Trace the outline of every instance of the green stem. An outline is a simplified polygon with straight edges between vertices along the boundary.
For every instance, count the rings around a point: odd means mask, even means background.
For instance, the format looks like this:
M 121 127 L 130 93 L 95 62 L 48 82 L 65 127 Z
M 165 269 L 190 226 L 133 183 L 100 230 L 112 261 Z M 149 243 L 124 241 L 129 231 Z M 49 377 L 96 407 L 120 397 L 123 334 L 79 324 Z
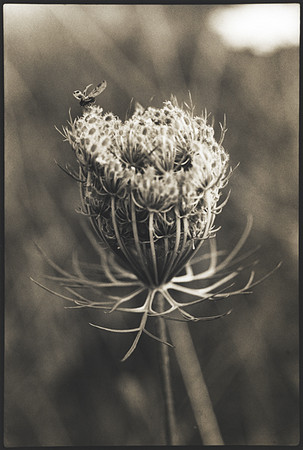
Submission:
M 188 327 L 187 323 L 168 321 L 169 333 L 174 344 L 177 359 L 183 378 L 185 385 L 192 407 L 202 440 L 204 445 L 224 445 L 207 387 L 204 379 Z
M 162 374 L 164 391 L 165 399 L 165 427 L 166 445 L 178 445 L 178 439 L 175 415 L 173 396 L 171 380 L 169 349 L 168 345 L 160 344 L 161 364 Z M 162 341 L 167 341 L 167 333 L 166 324 L 164 319 L 160 317 L 158 321 L 159 327 L 159 336 Z M 157 298 L 160 312 L 164 311 L 164 299 L 162 294 L 158 292 Z

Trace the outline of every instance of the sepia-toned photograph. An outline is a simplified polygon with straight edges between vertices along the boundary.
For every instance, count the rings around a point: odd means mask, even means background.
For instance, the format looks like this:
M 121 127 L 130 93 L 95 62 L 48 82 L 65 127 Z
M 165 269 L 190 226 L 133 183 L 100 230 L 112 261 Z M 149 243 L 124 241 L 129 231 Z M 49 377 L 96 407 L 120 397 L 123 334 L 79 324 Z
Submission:
M 300 3 L 224 4 L 4 4 L 3 11 L 4 101 L 4 285 L 4 448 L 36 447 L 187 446 L 294 446 L 300 443 L 299 405 L 298 200 L 299 150 L 299 77 Z

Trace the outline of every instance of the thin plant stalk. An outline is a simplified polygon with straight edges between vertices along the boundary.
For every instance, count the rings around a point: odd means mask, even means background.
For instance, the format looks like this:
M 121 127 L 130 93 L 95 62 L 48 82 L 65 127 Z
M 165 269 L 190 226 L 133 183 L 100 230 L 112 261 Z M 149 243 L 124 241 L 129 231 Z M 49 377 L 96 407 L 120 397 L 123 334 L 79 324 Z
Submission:
M 172 386 L 171 379 L 171 374 L 169 348 L 167 345 L 161 345 L 159 349 L 160 350 L 161 364 L 163 382 L 163 386 L 165 399 L 165 436 L 167 445 L 178 445 L 178 439 L 176 421 L 174 403 Z M 164 319 L 160 318 L 158 322 L 159 334 L 160 339 L 165 342 L 167 341 L 167 335 L 166 322 Z M 164 304 L 164 299 L 161 293 L 158 293 L 157 298 L 159 308 L 162 313 Z
M 188 327 L 187 323 L 182 322 L 178 322 L 177 327 L 174 321 L 168 321 L 169 334 L 175 347 L 176 356 L 185 385 L 191 404 L 199 431 L 204 445 L 224 445 L 218 424 L 209 394 L 196 353 L 194 346 Z

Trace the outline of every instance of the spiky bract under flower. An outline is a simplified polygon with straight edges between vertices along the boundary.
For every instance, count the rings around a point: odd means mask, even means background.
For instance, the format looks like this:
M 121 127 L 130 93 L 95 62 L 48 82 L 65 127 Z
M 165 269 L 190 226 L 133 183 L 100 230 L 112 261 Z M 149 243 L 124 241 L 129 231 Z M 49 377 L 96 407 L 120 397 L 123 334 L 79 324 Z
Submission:
M 217 319 L 229 314 L 231 310 L 221 314 L 197 317 L 190 313 L 187 309 L 199 304 L 228 298 L 233 295 L 250 293 L 251 288 L 270 275 L 270 273 L 254 282 L 254 272 L 252 269 L 244 286 L 234 287 L 234 283 L 238 275 L 244 270 L 255 265 L 256 261 L 245 263 L 247 259 L 255 251 L 236 257 L 245 242 L 250 230 L 252 223 L 250 219 L 246 228 L 238 243 L 230 253 L 224 256 L 224 252 L 217 251 L 215 238 L 209 240 L 210 250 L 199 257 L 193 258 L 190 263 L 186 264 L 181 275 L 173 277 L 169 282 L 157 287 L 150 287 L 146 285 L 131 272 L 119 263 L 115 255 L 103 249 L 97 245 L 91 232 L 87 231 L 89 239 L 100 255 L 100 264 L 96 265 L 88 264 L 81 264 L 75 256 L 73 260 L 73 274 L 62 269 L 48 258 L 46 254 L 40 249 L 51 266 L 58 272 L 59 276 L 48 276 L 45 277 L 58 283 L 65 288 L 68 294 L 61 294 L 33 280 L 37 284 L 49 292 L 60 298 L 75 303 L 71 308 L 91 308 L 100 309 L 110 313 L 116 311 L 133 314 L 140 317 L 138 324 L 135 328 L 121 329 L 108 328 L 100 325 L 90 324 L 100 329 L 117 333 L 135 333 L 135 339 L 123 359 L 127 359 L 135 349 L 142 334 L 143 333 L 165 344 L 172 345 L 163 341 L 147 328 L 148 318 L 156 317 L 156 318 L 197 322 Z M 201 272 L 196 272 L 196 267 L 202 260 L 209 261 L 208 268 Z M 156 295 L 160 295 L 165 302 L 164 308 L 159 309 Z M 198 288 L 191 287 L 192 282 L 201 283 L 202 287 Z M 175 299 L 175 294 L 186 296 L 182 301 Z M 126 290 L 125 294 L 113 295 L 118 290 Z

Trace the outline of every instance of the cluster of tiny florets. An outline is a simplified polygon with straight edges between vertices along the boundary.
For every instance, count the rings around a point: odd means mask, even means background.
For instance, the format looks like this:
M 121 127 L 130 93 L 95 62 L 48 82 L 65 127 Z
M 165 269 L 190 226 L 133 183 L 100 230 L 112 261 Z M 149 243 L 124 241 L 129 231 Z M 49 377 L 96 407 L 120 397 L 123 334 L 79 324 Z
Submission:
M 70 122 L 70 126 L 64 128 L 65 136 L 73 148 L 79 165 L 79 180 L 81 184 L 82 209 L 90 218 L 94 228 L 101 240 L 132 269 L 138 278 L 148 285 L 160 285 L 170 279 L 181 270 L 191 257 L 193 252 L 198 245 L 210 236 L 214 229 L 214 217 L 220 210 L 218 204 L 222 188 L 226 185 L 227 177 L 228 156 L 222 145 L 221 138 L 218 143 L 214 137 L 214 129 L 207 121 L 207 115 L 194 116 L 193 110 L 179 107 L 176 101 L 166 101 L 161 109 L 152 107 L 145 109 L 138 105 L 132 117 L 124 122 L 111 113 L 104 113 L 102 108 L 94 105 L 84 108 L 82 116 Z

